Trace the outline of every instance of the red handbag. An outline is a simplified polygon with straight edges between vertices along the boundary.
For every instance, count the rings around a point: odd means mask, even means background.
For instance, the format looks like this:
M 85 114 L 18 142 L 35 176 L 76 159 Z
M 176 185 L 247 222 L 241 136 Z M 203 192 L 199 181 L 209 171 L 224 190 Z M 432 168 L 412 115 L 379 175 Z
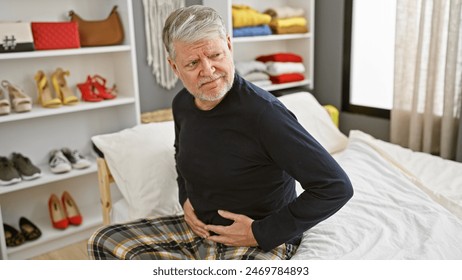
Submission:
M 78 24 L 74 22 L 32 22 L 31 27 L 34 40 L 35 49 L 38 50 L 64 49 L 75 48 L 80 48 L 80 42 L 78 30 Z

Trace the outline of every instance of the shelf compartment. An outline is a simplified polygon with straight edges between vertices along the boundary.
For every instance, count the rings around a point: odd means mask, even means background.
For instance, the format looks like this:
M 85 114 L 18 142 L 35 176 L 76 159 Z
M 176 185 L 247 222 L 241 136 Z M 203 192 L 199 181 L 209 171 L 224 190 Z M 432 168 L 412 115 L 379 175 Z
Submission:
M 116 46 L 94 47 L 88 47 L 72 49 L 52 50 L 42 50 L 27 52 L 22 52 L 4 53 L 0 54 L 0 60 L 19 59 L 42 58 L 52 57 L 67 56 L 76 56 L 88 54 L 111 53 L 123 52 L 127 52 L 131 50 L 131 47 L 127 45 L 118 45 Z
M 110 107 L 118 106 L 135 103 L 135 97 L 122 97 L 120 96 L 113 100 L 106 100 L 99 102 L 93 102 L 95 103 L 81 101 L 77 105 L 71 106 L 62 106 L 58 108 L 44 108 L 39 106 L 35 104 L 30 112 L 20 113 L 15 113 L 13 112 L 7 115 L 0 116 L 0 123 L 22 120 L 32 119 L 36 118 L 63 114 L 70 113 L 79 112 L 89 110 L 93 110 Z
M 291 88 L 301 86 L 310 86 L 311 84 L 311 80 L 305 79 L 306 80 L 296 82 L 284 83 L 278 84 L 274 84 L 262 87 L 264 89 L 268 91 L 273 91 L 278 90 Z
M 83 223 L 77 226 L 69 225 L 69 227 L 63 230 L 56 229 L 52 227 L 49 217 L 44 217 L 33 222 L 42 232 L 42 236 L 38 239 L 33 241 L 29 241 L 19 246 L 15 247 L 7 248 L 8 259 L 25 259 L 54 250 L 69 244 L 67 239 L 71 238 L 73 243 L 78 241 L 76 240 L 86 240 L 98 227 L 102 226 L 103 222 L 101 212 L 101 208 L 99 204 L 95 205 L 79 205 L 79 209 L 81 212 L 83 219 Z
M 274 35 L 258 36 L 238 37 L 234 37 L 233 39 L 233 43 L 245 43 L 253 42 L 274 41 L 280 41 L 291 40 L 302 39 L 306 39 L 311 37 L 311 33 L 304 33 L 302 34 L 288 34 Z
M 60 174 L 55 174 L 51 172 L 49 167 L 47 164 L 43 164 L 36 166 L 41 169 L 42 175 L 38 178 L 33 180 L 27 181 L 22 181 L 13 185 L 5 186 L 0 187 L 0 195 L 2 195 L 13 192 L 25 189 L 47 184 L 64 180 L 98 172 L 97 171 L 97 167 L 95 159 L 90 157 L 91 156 L 86 156 L 92 163 L 90 167 L 83 169 L 73 169 L 68 172 Z

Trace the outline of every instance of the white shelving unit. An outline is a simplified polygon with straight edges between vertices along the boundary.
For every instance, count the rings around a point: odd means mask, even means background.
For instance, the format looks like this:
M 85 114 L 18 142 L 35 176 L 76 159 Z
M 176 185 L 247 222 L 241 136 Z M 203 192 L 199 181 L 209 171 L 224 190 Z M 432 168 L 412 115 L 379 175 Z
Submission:
M 34 21 L 39 22 L 68 21 L 68 11 L 73 10 L 86 19 L 93 20 L 106 18 L 113 6 L 117 4 L 125 32 L 125 39 L 122 45 L 73 49 L 8 53 L 0 54 L 0 80 L 7 80 L 21 87 L 34 101 L 32 111 L 24 113 L 12 113 L 8 115 L 0 116 L 0 156 L 10 157 L 13 152 L 20 153 L 27 157 L 42 170 L 42 176 L 35 180 L 22 182 L 8 186 L 0 186 L 0 259 L 26 259 L 87 238 L 102 224 L 98 186 L 97 169 L 91 143 L 91 137 L 98 134 L 116 132 L 140 123 L 139 98 L 137 82 L 137 74 L 132 5 L 132 0 L 43 0 L 39 1 L 29 0 L 10 1 L 0 0 L 0 21 Z M 34 75 L 38 70 L 42 70 L 49 76 L 58 67 L 71 71 L 67 83 L 79 98 L 81 96 L 75 84 L 86 81 L 87 75 L 98 74 L 106 78 L 109 86 L 116 82 L 119 94 L 116 99 L 93 103 L 81 101 L 78 105 L 61 107 L 53 109 L 42 108 L 37 102 Z M 64 191 L 68 191 L 73 197 L 78 205 L 83 217 L 83 223 L 78 226 L 70 226 L 64 230 L 53 229 L 48 212 L 48 200 L 51 194 L 56 194 L 59 198 Z M 48 157 L 51 150 L 65 147 L 78 150 L 94 162 L 89 168 L 62 174 L 53 174 L 48 168 Z M 3 222 L 19 229 L 18 223 L 21 216 L 27 217 L 42 230 L 42 236 L 35 241 L 30 241 L 16 247 L 6 247 Z
M 228 29 L 228 33 L 232 36 L 232 4 L 247 5 L 256 10 L 262 12 L 269 8 L 288 6 L 296 8 L 303 8 L 305 12 L 305 16 L 308 21 L 309 32 L 302 34 L 287 34 L 263 36 L 243 37 L 232 38 L 235 61 L 243 61 L 254 60 L 257 56 L 270 54 L 278 52 L 291 52 L 302 56 L 304 65 L 306 70 L 304 74 L 305 80 L 293 83 L 275 84 L 264 87 L 267 90 L 271 91 L 284 89 L 301 86 L 306 86 L 313 89 L 314 65 L 314 10 L 315 0 L 268 0 L 264 1 L 254 0 L 225 0 L 221 1 L 211 0 L 204 0 L 203 4 L 211 7 L 217 10 L 223 18 Z

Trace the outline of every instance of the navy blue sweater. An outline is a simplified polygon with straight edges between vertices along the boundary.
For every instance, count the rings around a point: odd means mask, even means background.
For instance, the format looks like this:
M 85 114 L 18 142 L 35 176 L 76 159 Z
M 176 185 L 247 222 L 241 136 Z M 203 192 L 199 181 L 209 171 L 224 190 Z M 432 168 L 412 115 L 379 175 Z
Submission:
M 179 92 L 173 100 L 173 109 L 175 124 L 175 156 L 178 174 L 179 200 L 182 206 L 188 197 L 197 215 L 205 224 L 229 225 L 233 222 L 223 218 L 216 212 L 220 209 L 245 215 L 255 220 L 252 225 L 252 231 L 260 247 L 264 250 L 268 251 L 283 243 L 295 243 L 300 240 L 302 233 L 336 212 L 349 200 L 353 193 L 352 186 L 345 172 L 322 146 L 300 125 L 295 117 L 279 100 L 269 93 L 236 75 L 232 88 L 218 105 L 210 111 L 202 111 L 195 106 L 193 96 L 185 89 Z M 295 179 L 300 182 L 305 191 L 297 198 L 295 188 Z

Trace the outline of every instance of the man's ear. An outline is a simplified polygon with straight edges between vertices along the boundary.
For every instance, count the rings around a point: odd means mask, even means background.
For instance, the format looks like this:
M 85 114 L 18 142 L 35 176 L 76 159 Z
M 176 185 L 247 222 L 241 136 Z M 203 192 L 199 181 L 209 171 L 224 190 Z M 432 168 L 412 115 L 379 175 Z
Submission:
M 179 75 L 177 67 L 174 61 L 169 57 L 167 59 L 169 64 L 171 67 L 176 76 L 179 77 Z
M 227 35 L 227 42 L 228 48 L 232 54 L 233 49 L 232 48 L 232 46 L 231 39 L 229 35 Z

